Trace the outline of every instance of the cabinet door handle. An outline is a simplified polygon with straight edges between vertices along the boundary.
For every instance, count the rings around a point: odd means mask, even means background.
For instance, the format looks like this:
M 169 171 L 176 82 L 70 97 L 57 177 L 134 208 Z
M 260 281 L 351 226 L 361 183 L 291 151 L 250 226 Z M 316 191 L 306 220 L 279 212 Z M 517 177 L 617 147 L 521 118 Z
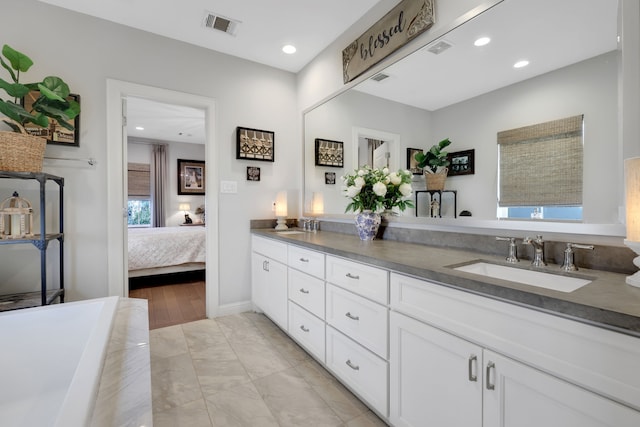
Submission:
M 357 321 L 359 320 L 359 316 L 355 316 L 353 315 L 349 312 L 345 313 L 345 316 L 353 320 Z
M 468 363 L 468 377 L 469 381 L 473 382 L 477 382 L 478 378 L 476 373 L 474 372 L 477 372 L 477 361 L 478 359 L 476 355 L 473 354 L 469 356 Z
M 491 383 L 491 377 L 490 375 L 492 370 L 496 371 L 495 370 L 495 365 L 492 361 L 488 362 L 488 363 L 486 367 L 486 389 L 489 390 L 495 390 L 495 383 Z
M 299 258 L 299 261 L 306 263 L 310 262 L 309 261 L 309 259 L 304 258 L 300 257 L 302 258 Z
M 346 276 L 347 277 L 352 279 L 359 280 L 359 276 L 357 275 L 352 275 L 351 273 L 347 273 Z
M 300 292 L 304 294 L 309 294 L 310 291 L 303 288 L 300 288 L 299 291 Z
M 348 366 L 352 369 L 358 371 L 360 369 L 359 366 L 353 364 L 350 359 L 345 362 L 347 366 Z
M 309 330 L 307 327 L 306 329 L 304 325 L 300 325 L 300 329 L 304 332 L 309 332 Z

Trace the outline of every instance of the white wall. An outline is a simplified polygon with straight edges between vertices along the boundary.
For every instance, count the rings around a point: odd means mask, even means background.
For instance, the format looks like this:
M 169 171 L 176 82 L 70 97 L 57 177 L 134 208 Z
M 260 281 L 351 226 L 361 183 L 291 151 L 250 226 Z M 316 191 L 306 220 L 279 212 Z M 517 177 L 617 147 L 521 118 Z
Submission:
M 196 222 L 199 218 L 194 214 L 197 207 L 205 204 L 205 196 L 195 195 L 178 195 L 178 168 L 177 163 L 178 159 L 194 160 L 205 161 L 205 146 L 202 144 L 184 143 L 172 141 L 170 142 L 162 142 L 167 144 L 168 172 L 166 195 L 166 215 L 165 219 L 167 227 L 178 226 L 184 222 L 184 212 L 178 209 L 178 205 L 182 203 L 189 203 L 191 208 L 189 212 L 191 218 Z M 150 164 L 152 157 L 152 145 L 144 141 L 136 143 L 136 138 L 129 138 L 127 157 L 129 162 Z
M 24 77 L 37 79 L 47 75 L 59 75 L 68 82 L 73 92 L 82 95 L 80 148 L 49 146 L 46 154 L 64 157 L 94 157 L 99 161 L 95 167 L 49 166 L 45 171 L 65 177 L 66 234 L 65 239 L 65 271 L 69 300 L 107 296 L 106 198 L 108 165 L 106 157 L 106 79 L 110 78 L 210 97 L 216 100 L 216 142 L 219 146 L 219 164 L 214 168 L 220 179 L 238 181 L 238 194 L 219 195 L 220 272 L 210 272 L 219 275 L 221 305 L 250 300 L 250 218 L 273 218 L 270 203 L 279 189 L 300 192 L 301 174 L 301 121 L 296 105 L 295 75 L 251 62 L 168 39 L 31 0 L 4 2 L 0 22 L 3 32 L 3 42 L 30 56 L 35 65 Z M 237 125 L 275 131 L 275 163 L 242 161 L 235 160 L 235 129 Z M 29 250 L 38 254 L 30 247 L 1 252 L 0 273 L 3 284 L 10 282 L 18 286 L 36 282 L 37 268 L 31 264 L 19 269 L 5 253 Z M 246 165 L 261 166 L 262 181 L 250 184 L 246 179 Z M 0 181 L 0 195 L 7 193 L 13 184 Z M 16 276 L 32 275 L 32 280 L 17 280 Z

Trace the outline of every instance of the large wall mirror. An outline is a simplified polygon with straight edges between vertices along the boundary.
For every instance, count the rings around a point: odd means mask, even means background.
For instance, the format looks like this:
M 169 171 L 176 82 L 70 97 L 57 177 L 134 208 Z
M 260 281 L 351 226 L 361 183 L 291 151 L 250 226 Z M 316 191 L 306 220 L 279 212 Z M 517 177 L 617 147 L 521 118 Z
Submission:
M 498 147 L 496 139 L 497 132 L 578 115 L 584 115 L 583 194 L 583 222 L 593 224 L 618 224 L 621 193 L 618 98 L 619 56 L 617 33 L 618 2 L 614 0 L 505 0 L 359 84 L 306 113 L 304 119 L 305 136 L 304 211 L 310 215 L 312 195 L 323 194 L 325 217 L 343 215 L 348 200 L 342 195 L 340 177 L 358 166 L 355 129 L 364 128 L 395 136 L 394 164 L 407 169 L 406 154 L 408 148 L 425 149 L 447 137 L 453 141 L 449 151 L 475 150 L 475 174 L 447 178 L 446 189 L 457 190 L 457 213 L 466 209 L 478 220 L 497 220 Z M 314 142 L 316 138 L 344 142 L 344 168 L 329 168 L 314 165 Z M 416 174 L 413 189 L 424 189 L 424 178 Z M 474 41 L 483 36 L 492 39 L 486 46 L 474 46 Z M 415 210 L 404 211 L 407 221 L 417 222 Z M 522 68 L 512 67 L 518 60 L 529 60 L 529 65 Z M 327 172 L 336 174 L 335 185 L 325 178 Z

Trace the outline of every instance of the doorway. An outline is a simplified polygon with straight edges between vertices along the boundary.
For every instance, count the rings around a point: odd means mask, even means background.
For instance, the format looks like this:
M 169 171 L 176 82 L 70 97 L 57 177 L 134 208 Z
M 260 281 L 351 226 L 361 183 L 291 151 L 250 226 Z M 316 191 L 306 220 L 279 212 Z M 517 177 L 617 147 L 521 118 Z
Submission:
M 128 255 L 126 250 L 127 226 L 127 200 L 125 186 L 126 181 L 124 177 L 127 163 L 127 133 L 125 124 L 127 97 L 134 97 L 158 101 L 163 103 L 180 105 L 205 110 L 205 162 L 211 165 L 217 165 L 218 152 L 214 137 L 215 119 L 215 101 L 210 98 L 109 79 L 107 83 L 107 152 L 109 167 L 107 172 L 108 186 L 108 279 L 109 295 L 128 296 Z M 206 244 L 206 317 L 215 317 L 218 311 L 218 291 L 219 287 L 218 266 L 218 199 L 216 191 L 208 191 L 205 195 L 205 203 L 207 207 Z M 218 188 L 218 177 L 214 166 L 205 178 L 206 188 L 213 189 Z

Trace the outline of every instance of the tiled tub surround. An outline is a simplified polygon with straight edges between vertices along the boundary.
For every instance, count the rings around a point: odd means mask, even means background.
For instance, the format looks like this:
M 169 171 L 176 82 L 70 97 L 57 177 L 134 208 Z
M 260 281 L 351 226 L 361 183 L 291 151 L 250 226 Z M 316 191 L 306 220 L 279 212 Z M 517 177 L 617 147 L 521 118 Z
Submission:
M 626 285 L 624 274 L 582 268 L 575 274 L 591 279 L 591 283 L 574 292 L 566 293 L 455 271 L 450 267 L 480 260 L 504 264 L 504 257 L 473 251 L 428 246 L 388 240 L 362 242 L 354 235 L 326 232 L 280 235 L 272 230 L 254 230 L 254 258 L 263 254 L 274 259 L 267 264 L 285 263 L 289 270 L 289 281 L 295 280 L 294 292 L 315 292 L 292 275 L 292 268 L 304 272 L 308 269 L 279 259 L 282 250 L 273 245 L 257 244 L 256 239 L 278 242 L 285 252 L 316 251 L 326 256 L 326 276 L 310 275 L 326 281 L 326 317 L 316 318 L 316 326 L 303 318 L 298 326 L 298 303 L 292 299 L 290 286 L 288 332 L 381 415 L 395 425 L 423 425 L 425 414 L 457 412 L 441 409 L 452 403 L 437 392 L 430 404 L 416 398 L 425 392 L 424 384 L 446 379 L 434 379 L 444 368 L 423 362 L 436 356 L 428 348 L 453 348 L 442 344 L 441 335 L 433 347 L 429 337 L 434 326 L 451 340 L 472 345 L 472 353 L 460 354 L 466 377 L 468 359 L 470 379 L 473 366 L 480 394 L 490 385 L 501 393 L 542 387 L 526 397 L 511 394 L 498 399 L 498 407 L 486 408 L 479 412 L 523 420 L 524 412 L 513 407 L 533 408 L 539 403 L 543 413 L 572 414 L 585 412 L 589 420 L 600 420 L 595 424 L 636 425 L 640 422 L 640 376 L 635 368 L 640 352 L 640 290 Z M 382 339 L 388 339 L 389 354 L 384 345 L 376 349 L 364 335 L 353 334 L 329 314 L 343 303 L 330 302 L 330 295 L 341 296 L 374 304 L 388 311 L 389 329 L 375 328 Z M 380 363 L 380 373 L 389 372 L 389 410 L 384 401 L 365 395 L 370 388 L 351 383 L 341 355 L 336 360 L 332 343 L 338 338 L 353 349 L 360 348 Z M 320 340 L 313 345 L 304 342 L 298 327 L 303 330 L 326 329 L 326 352 Z M 546 395 L 543 384 L 566 391 L 547 402 L 529 400 Z M 371 317 L 363 304 L 345 314 L 342 306 L 342 316 L 361 315 L 360 323 Z M 380 293 L 377 282 L 385 273 L 388 281 L 387 293 Z M 434 418 L 433 426 L 451 421 L 448 415 L 443 419 Z M 474 397 L 475 402 L 490 402 L 492 396 Z M 551 264 L 546 269 L 560 274 L 559 266 Z M 454 355 L 450 354 L 440 361 L 448 365 Z M 311 266 L 313 257 L 299 257 Z M 377 274 L 369 276 L 366 269 L 376 269 Z M 282 303 L 276 300 L 274 307 L 279 311 Z M 498 425 L 498 419 L 484 423 Z M 525 260 L 520 267 L 530 268 Z M 337 293 L 336 285 L 346 290 Z M 563 378 L 560 385 L 554 377 Z M 517 422 L 513 425 L 535 425 Z

